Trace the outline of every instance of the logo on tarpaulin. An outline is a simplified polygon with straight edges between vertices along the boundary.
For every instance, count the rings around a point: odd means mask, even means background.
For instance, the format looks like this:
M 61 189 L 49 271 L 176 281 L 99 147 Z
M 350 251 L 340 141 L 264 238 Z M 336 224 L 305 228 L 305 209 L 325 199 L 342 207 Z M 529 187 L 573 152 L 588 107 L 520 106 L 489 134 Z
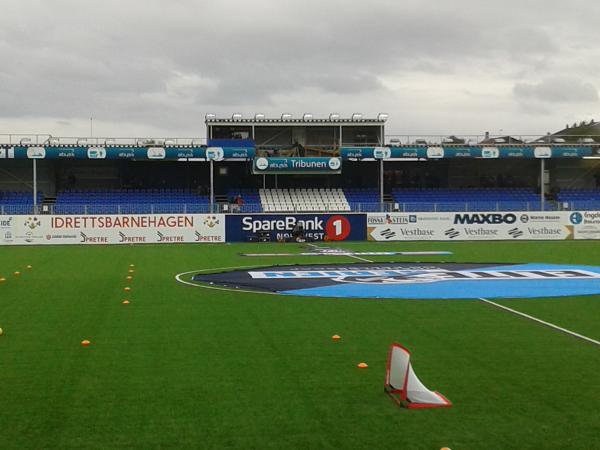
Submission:
M 480 224 L 512 224 L 516 222 L 517 218 L 515 214 L 509 213 L 504 214 L 498 213 L 475 213 L 471 214 L 455 214 L 454 219 L 454 224 L 465 224 L 469 225 Z
M 260 157 L 255 160 L 255 165 L 258 170 L 266 170 L 269 166 L 269 162 L 267 158 L 263 157 Z
M 583 218 L 582 214 L 578 212 L 573 212 L 569 217 L 570 220 L 572 224 L 577 225 L 582 223 L 583 219 Z
M 218 218 L 217 217 L 213 215 L 214 216 L 207 216 L 203 223 L 207 226 L 207 227 L 212 228 L 220 223 Z
M 6 219 L 0 219 L 0 227 L 3 228 L 10 228 L 12 224 L 13 217 L 9 217 Z
M 341 162 L 339 158 L 333 157 L 335 158 L 330 158 L 328 162 L 328 165 L 331 170 L 336 170 L 340 169 L 341 165 Z
M 259 292 L 267 292 L 291 295 L 347 298 L 432 299 L 476 299 L 485 294 L 485 298 L 533 298 L 587 295 L 598 295 L 600 291 L 600 267 L 550 264 L 503 264 L 481 263 L 477 264 L 441 263 L 424 264 L 420 263 L 341 263 L 337 264 L 265 267 L 249 270 L 237 270 L 207 274 L 201 273 L 194 276 L 193 281 L 233 289 L 241 287 Z
M 443 233 L 451 239 L 453 239 L 459 236 L 460 234 L 460 232 L 454 228 L 452 228 L 447 230 Z
M 32 230 L 40 226 L 41 224 L 41 222 L 39 218 L 35 217 L 30 217 L 25 221 L 24 225 L 28 228 Z
M 518 228 L 513 228 L 509 230 L 508 233 L 511 237 L 516 238 L 520 237 L 524 235 L 524 232 Z

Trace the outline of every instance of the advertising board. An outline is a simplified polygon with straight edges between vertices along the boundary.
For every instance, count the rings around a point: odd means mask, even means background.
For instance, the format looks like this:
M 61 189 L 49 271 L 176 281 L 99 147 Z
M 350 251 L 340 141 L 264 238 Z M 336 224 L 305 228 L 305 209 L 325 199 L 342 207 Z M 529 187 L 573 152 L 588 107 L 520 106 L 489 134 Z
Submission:
M 0 216 L 0 245 L 83 244 L 197 243 L 225 243 L 225 216 L 220 214 L 202 214 L 176 215 L 162 214 L 160 215 L 59 215 L 51 216 L 47 215 L 28 216 L 24 215 Z
M 309 241 L 320 241 L 329 240 L 333 241 L 352 240 L 366 240 L 366 214 L 315 214 L 283 214 L 227 215 L 226 220 L 226 233 L 228 242 L 243 242 L 253 240 L 259 237 L 267 237 L 272 241 L 286 241 L 291 239 L 295 225 L 301 225 L 305 239 Z
M 566 211 L 554 212 L 468 212 L 446 213 L 375 213 L 367 215 L 367 239 L 375 241 L 407 241 L 430 240 L 440 241 L 463 240 L 554 240 L 589 239 L 600 239 L 600 212 L 570 212 Z
M 342 169 L 342 159 L 335 157 L 259 157 L 254 159 L 253 164 L 253 174 L 340 174 Z

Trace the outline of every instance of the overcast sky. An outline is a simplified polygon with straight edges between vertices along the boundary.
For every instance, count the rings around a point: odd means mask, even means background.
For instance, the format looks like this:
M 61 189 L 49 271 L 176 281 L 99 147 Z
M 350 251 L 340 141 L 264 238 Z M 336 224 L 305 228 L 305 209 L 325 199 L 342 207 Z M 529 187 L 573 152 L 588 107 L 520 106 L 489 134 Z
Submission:
M 0 133 L 46 132 L 57 136 L 90 135 L 90 115 L 94 118 L 94 136 L 204 136 L 204 115 L 208 112 L 227 117 L 238 111 L 249 117 L 258 111 L 277 118 L 284 111 L 298 116 L 307 111 L 320 118 L 336 111 L 347 117 L 356 111 L 368 116 L 389 112 L 388 134 L 539 133 L 558 130 L 570 122 L 600 118 L 600 25 L 600 4 L 589 1 L 458 0 L 452 1 L 373 0 L 365 1 L 287 0 L 262 1 L 252 0 L 0 0 Z

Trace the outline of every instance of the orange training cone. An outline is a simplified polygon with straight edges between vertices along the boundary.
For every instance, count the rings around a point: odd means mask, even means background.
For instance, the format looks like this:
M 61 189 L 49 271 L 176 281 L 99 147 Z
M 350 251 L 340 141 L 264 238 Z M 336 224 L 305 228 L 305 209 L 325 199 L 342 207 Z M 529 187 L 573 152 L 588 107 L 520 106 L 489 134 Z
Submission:
M 360 363 L 359 363 L 357 367 L 361 369 L 365 369 L 369 367 L 368 366 L 366 363 L 362 362 Z
M 130 301 L 128 300 L 124 300 L 122 303 L 122 304 L 127 305 L 131 304 L 130 303 Z
M 127 280 L 131 280 L 134 278 L 130 275 L 126 277 Z
M 124 287 L 124 291 L 126 292 L 130 292 L 131 290 L 131 288 L 127 286 L 128 287 Z
M 136 266 L 134 264 L 130 264 L 130 265 L 128 266 L 132 268 Z
M 88 347 L 90 345 L 90 341 L 88 340 L 83 340 L 82 342 L 81 340 L 81 345 L 85 347 Z
M 17 271 L 15 271 L 14 274 L 16 276 L 20 276 L 21 274 L 21 272 Z
M 6 280 L 6 278 L 4 277 L 0 277 L 0 283 L 4 283 Z
M 135 271 L 133 269 L 129 269 L 128 272 L 130 273 L 134 273 Z
M 339 341 L 341 338 L 341 336 L 340 336 L 336 334 L 337 335 L 333 335 L 332 338 L 333 341 Z
M 31 265 L 27 265 L 26 268 L 28 269 L 32 269 L 32 266 Z

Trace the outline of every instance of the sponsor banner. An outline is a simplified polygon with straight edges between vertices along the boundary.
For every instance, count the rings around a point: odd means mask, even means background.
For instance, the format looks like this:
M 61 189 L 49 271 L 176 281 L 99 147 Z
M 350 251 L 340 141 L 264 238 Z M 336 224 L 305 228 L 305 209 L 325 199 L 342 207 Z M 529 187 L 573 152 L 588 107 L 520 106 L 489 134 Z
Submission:
M 418 263 L 404 262 L 400 263 L 367 263 L 289 266 L 276 266 L 208 274 L 197 274 L 192 278 L 196 282 L 227 289 L 237 289 L 292 295 L 347 298 L 432 299 L 463 299 L 494 298 L 531 298 L 582 295 L 597 295 L 600 291 L 600 267 L 550 264 L 495 264 Z
M 47 216 L 43 215 L 33 216 L 20 215 L 10 216 L 0 216 L 0 245 L 55 244 L 126 244 L 149 243 L 218 243 L 225 242 L 225 216 L 220 214 L 187 214 L 178 215 L 162 214 L 158 215 L 65 215 Z
M 264 157 L 259 157 L 254 159 L 253 164 L 253 174 L 337 174 L 341 173 L 342 164 L 340 158 L 334 157 Z
M 437 213 L 373 213 L 367 215 L 367 239 L 375 241 L 401 241 L 434 240 L 438 241 L 457 240 L 559 240 L 582 239 L 600 239 L 600 212 L 568 212 L 503 212 Z
M 552 158 L 580 158 L 588 156 L 592 156 L 594 150 L 590 147 L 584 147 L 562 146 L 555 146 L 551 148 L 551 152 Z
M 370 159 L 374 158 L 374 147 L 342 147 L 340 150 L 340 155 L 344 160 L 349 159 L 363 159 L 367 158 Z
M 266 214 L 244 215 L 235 214 L 226 216 L 226 233 L 228 242 L 244 242 L 268 236 L 271 241 L 282 241 L 291 240 L 293 231 L 297 225 L 302 227 L 304 238 L 309 241 L 319 241 L 366 240 L 366 214 L 308 214 L 276 215 Z
M 577 240 L 578 239 L 600 239 L 600 211 L 582 211 L 580 212 L 574 212 L 568 213 L 569 221 L 574 227 Z
M 451 147 L 445 147 L 444 152 L 444 158 L 474 158 L 481 157 L 482 153 L 482 147 L 464 146 L 453 146 Z
M 491 147 L 485 146 L 487 147 L 482 147 L 481 152 L 481 156 L 482 158 L 491 159 L 499 158 L 500 154 L 499 148 L 495 147 Z
M 404 146 L 402 147 L 342 147 L 340 150 L 340 154 L 343 159 L 410 159 L 427 158 L 427 147 L 423 146 Z
M 498 147 L 499 153 L 499 158 L 534 158 L 534 151 L 532 147 L 507 146 Z
M 223 151 L 224 159 L 253 159 L 256 153 L 254 147 L 222 147 Z
M 410 159 L 427 158 L 427 148 L 422 146 L 415 146 L 413 147 L 403 147 L 391 148 L 390 159 Z
M 26 146 L 18 145 L 14 146 L 0 146 L 0 159 L 99 159 L 172 160 L 190 159 L 201 160 L 244 160 L 256 158 L 255 147 L 237 147 L 157 146 L 109 146 L 53 145 L 49 146 L 37 145 Z M 341 147 L 340 152 L 341 160 L 356 159 L 382 159 L 386 160 L 403 159 L 484 158 L 581 158 L 594 155 L 600 155 L 599 147 L 560 145 L 548 145 L 546 146 L 502 146 L 498 147 L 480 146 L 429 146 L 375 147 Z M 333 158 L 268 158 L 273 164 L 273 170 L 278 169 L 287 174 L 299 169 L 301 173 L 310 173 L 309 166 L 298 164 L 294 164 L 293 160 L 298 159 L 312 164 L 317 173 L 336 173 L 336 169 L 324 165 L 320 167 L 315 166 L 315 160 L 323 160 L 327 162 Z M 259 173 L 277 173 L 260 171 Z
M 375 147 L 341 147 L 340 154 L 343 159 L 415 159 L 420 158 L 433 159 L 456 158 L 581 158 L 595 154 L 600 154 L 597 149 L 589 146 L 550 145 L 538 146 L 502 146 L 498 147 L 482 146 L 453 146 L 429 146 Z M 383 148 L 390 149 L 383 152 Z
M 65 146 L 57 145 L 45 146 L 20 146 L 0 147 L 0 159 L 79 159 L 83 160 L 90 159 L 103 159 L 116 160 L 120 159 L 141 160 L 178 160 L 192 158 L 197 160 L 208 159 L 220 160 L 239 159 L 252 159 L 255 155 L 255 149 L 251 147 L 210 147 L 170 146 Z

